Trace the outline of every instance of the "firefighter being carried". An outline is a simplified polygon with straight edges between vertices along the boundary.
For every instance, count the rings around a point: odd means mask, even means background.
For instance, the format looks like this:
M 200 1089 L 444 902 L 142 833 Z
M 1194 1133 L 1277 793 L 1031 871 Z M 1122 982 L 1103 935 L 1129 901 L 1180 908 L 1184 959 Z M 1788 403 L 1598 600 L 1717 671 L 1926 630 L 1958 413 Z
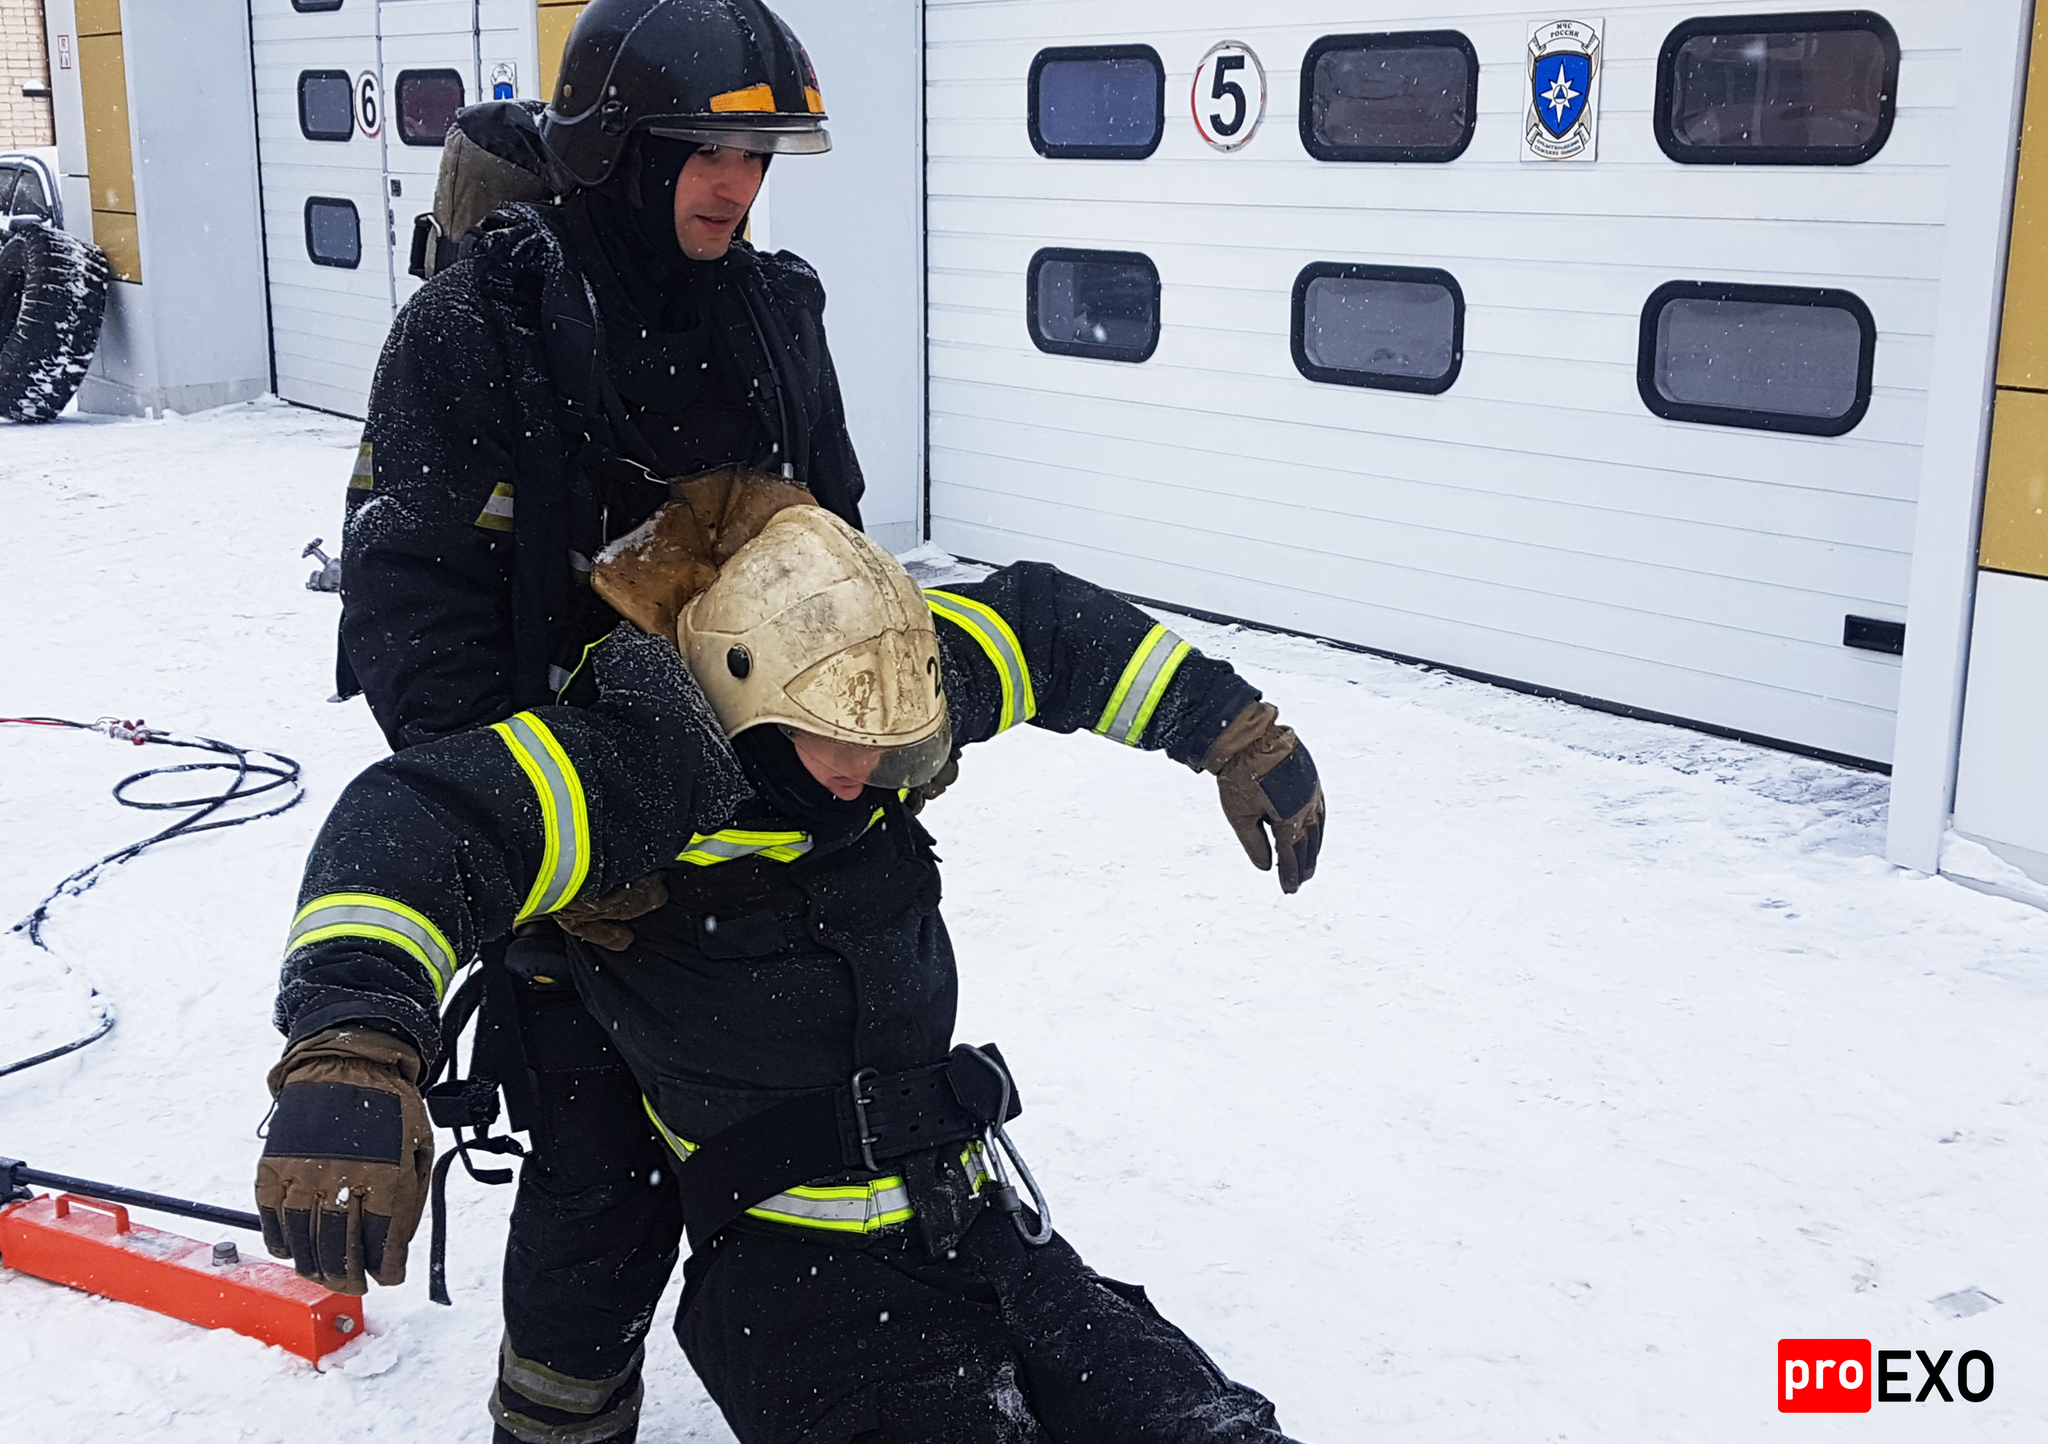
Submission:
M 291 1044 L 271 1077 L 279 1102 L 259 1172 L 258 1200 L 272 1250 L 338 1290 L 400 1281 L 434 1149 L 417 1085 L 438 1063 L 437 1006 L 459 967 L 509 931 L 517 986 L 571 991 L 624 1057 L 668 1164 L 614 1183 L 646 1230 L 623 1255 L 595 1236 L 584 1267 L 529 1281 L 521 1248 L 507 1254 L 508 1297 L 555 1297 L 559 1317 L 511 1318 L 493 1410 L 501 1440 L 630 1440 L 638 1424 L 643 1329 L 683 1236 L 691 1246 L 676 1333 L 699 1376 L 744 1444 L 792 1441 L 1283 1440 L 1269 1402 L 1228 1378 L 1133 1287 L 1093 1274 L 1061 1236 L 1003 1130 L 1028 1089 L 993 1046 L 954 1046 L 956 976 L 922 804 L 956 776 L 960 751 L 1023 723 L 1159 752 L 1217 777 L 1225 815 L 1253 860 L 1291 892 L 1313 874 L 1325 809 L 1311 757 L 1250 684 L 1126 602 L 1043 563 L 1017 563 L 974 583 L 923 592 L 888 553 L 781 479 L 725 472 L 677 485 L 677 498 L 599 561 L 596 586 L 627 622 L 595 652 L 596 705 L 535 707 L 486 728 L 415 746 L 368 769 L 341 796 L 313 848 L 284 965 L 277 1017 Z M 590 1317 L 638 1309 L 641 1334 L 611 1332 L 615 1357 L 589 1358 Z M 550 1039 L 527 1039 L 532 1066 L 546 1068 Z

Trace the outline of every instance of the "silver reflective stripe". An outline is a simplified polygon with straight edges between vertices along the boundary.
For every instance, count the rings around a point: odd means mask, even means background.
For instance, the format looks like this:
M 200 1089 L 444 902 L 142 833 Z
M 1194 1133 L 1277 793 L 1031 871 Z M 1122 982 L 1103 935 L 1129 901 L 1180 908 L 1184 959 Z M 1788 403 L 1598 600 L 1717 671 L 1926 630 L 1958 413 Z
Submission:
M 474 524 L 489 529 L 509 532 L 515 529 L 514 518 L 514 493 L 512 485 L 508 481 L 496 484 Z
M 539 1363 L 521 1358 L 513 1349 L 508 1336 L 501 1343 L 500 1381 L 534 1402 L 567 1412 L 588 1415 L 601 1411 L 613 1396 L 643 1364 L 645 1348 L 637 1349 L 629 1366 L 610 1378 L 599 1380 L 586 1380 L 559 1372 Z
M 1095 731 L 1125 745 L 1138 746 L 1165 690 L 1183 660 L 1193 651 L 1190 645 L 1162 625 L 1155 625 L 1133 654 Z
M 296 914 L 287 940 L 286 955 L 301 947 L 336 937 L 365 937 L 395 943 L 427 967 L 438 997 L 457 971 L 457 962 L 444 935 L 423 914 L 402 904 L 370 894 L 346 893 L 328 895 L 312 900 Z
M 900 1182 L 859 1197 L 827 1198 L 809 1197 L 797 1192 L 778 1193 L 746 1211 L 751 1216 L 805 1226 L 825 1227 L 840 1231 L 868 1231 L 904 1220 L 913 1215 L 907 1184 Z
M 523 712 L 493 725 L 534 787 L 543 812 L 544 850 L 539 872 L 516 923 L 556 911 L 573 900 L 587 876 L 590 860 L 587 810 L 581 782 L 567 756 L 545 724 L 533 713 Z
M 750 1216 L 795 1226 L 867 1234 L 915 1217 L 906 1182 L 901 1176 L 889 1175 L 865 1184 L 837 1185 L 805 1185 L 770 1197 L 746 1210 Z M 676 1157 L 685 1165 L 698 1146 L 674 1133 L 657 1114 L 651 1101 L 643 1095 L 643 1110 Z

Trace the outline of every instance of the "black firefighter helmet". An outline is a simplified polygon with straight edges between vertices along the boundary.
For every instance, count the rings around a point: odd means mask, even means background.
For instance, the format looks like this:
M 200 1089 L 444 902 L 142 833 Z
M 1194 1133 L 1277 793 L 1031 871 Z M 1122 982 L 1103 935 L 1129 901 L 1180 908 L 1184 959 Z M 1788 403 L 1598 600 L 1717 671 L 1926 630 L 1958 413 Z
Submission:
M 551 153 L 577 184 L 601 185 L 611 174 L 631 133 L 645 130 L 664 137 L 767 153 L 814 154 L 830 149 L 823 103 L 810 59 L 790 29 L 759 0 L 591 0 L 574 23 L 565 49 L 554 98 L 541 118 L 541 133 Z

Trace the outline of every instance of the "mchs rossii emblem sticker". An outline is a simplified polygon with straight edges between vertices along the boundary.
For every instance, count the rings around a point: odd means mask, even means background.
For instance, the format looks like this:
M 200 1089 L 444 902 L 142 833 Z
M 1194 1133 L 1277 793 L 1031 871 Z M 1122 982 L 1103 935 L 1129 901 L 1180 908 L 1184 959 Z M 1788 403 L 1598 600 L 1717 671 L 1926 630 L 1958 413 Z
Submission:
M 1524 161 L 1593 161 L 1596 156 L 1599 87 L 1603 20 L 1567 20 L 1538 23 L 1532 29 L 1527 52 L 1526 108 L 1522 154 Z

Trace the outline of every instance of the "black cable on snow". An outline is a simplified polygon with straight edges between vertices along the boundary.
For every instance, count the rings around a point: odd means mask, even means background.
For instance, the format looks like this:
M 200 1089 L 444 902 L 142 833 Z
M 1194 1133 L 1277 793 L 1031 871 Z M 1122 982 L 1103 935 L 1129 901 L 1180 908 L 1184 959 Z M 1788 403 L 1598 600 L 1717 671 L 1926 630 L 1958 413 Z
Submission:
M 266 749 L 246 749 L 208 737 L 183 737 L 147 727 L 141 722 L 104 718 L 88 723 L 48 717 L 0 717 L 0 723 L 99 732 L 115 740 L 209 752 L 229 760 L 193 762 L 145 769 L 120 780 L 111 793 L 122 806 L 151 811 L 184 811 L 189 814 L 154 834 L 107 855 L 65 877 L 10 932 L 25 933 L 29 942 L 46 953 L 51 951 L 41 934 L 52 905 L 62 898 L 79 896 L 96 885 L 103 870 L 126 862 L 152 847 L 179 837 L 235 826 L 280 814 L 304 800 L 302 770 L 298 761 Z M 127 794 L 132 787 L 159 776 L 210 771 L 233 771 L 234 777 L 221 792 L 170 801 L 142 801 Z M 0 1078 L 81 1050 L 105 1035 L 116 1023 L 113 1003 L 88 982 L 100 1018 L 89 1033 L 43 1053 L 0 1065 Z M 227 805 L 289 787 L 291 796 L 267 810 L 208 821 Z

